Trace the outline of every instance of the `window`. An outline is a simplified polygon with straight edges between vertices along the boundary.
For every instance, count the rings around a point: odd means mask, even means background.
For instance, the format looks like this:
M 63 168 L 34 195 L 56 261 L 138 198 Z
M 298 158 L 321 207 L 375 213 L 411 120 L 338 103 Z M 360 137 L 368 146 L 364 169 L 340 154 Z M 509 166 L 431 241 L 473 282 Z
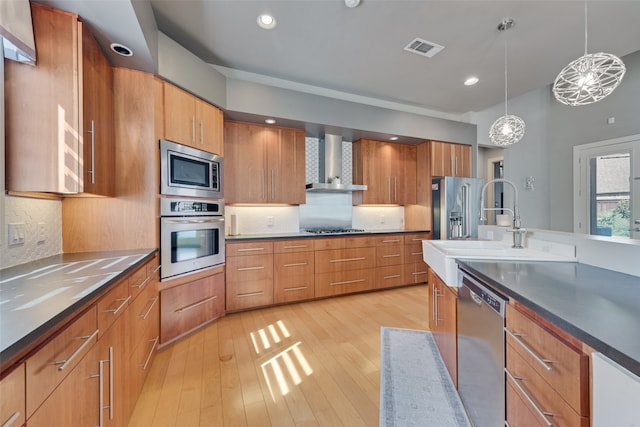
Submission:
M 578 146 L 574 147 L 574 231 L 594 235 L 621 237 L 640 239 L 640 135 L 632 137 L 623 138 Z

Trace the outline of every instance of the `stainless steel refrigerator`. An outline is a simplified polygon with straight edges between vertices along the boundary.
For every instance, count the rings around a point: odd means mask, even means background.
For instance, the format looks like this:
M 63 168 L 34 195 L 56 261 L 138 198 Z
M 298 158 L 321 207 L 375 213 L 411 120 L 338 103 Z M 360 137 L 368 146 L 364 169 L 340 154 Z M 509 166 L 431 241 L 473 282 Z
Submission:
M 481 192 L 484 180 L 476 178 L 448 177 L 437 177 L 432 180 L 432 239 L 477 239 L 480 213 L 480 204 Z

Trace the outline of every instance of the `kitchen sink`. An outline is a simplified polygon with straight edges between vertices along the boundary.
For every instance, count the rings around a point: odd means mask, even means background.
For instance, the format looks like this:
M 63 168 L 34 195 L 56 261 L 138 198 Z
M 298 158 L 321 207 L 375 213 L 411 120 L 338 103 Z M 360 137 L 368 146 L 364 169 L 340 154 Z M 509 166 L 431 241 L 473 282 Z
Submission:
M 576 262 L 575 251 L 575 246 L 567 244 L 533 239 L 527 239 L 526 248 L 511 248 L 511 238 L 507 240 L 498 241 L 482 240 L 423 240 L 423 259 L 438 276 L 449 286 L 459 286 L 457 279 L 457 268 L 456 259 L 504 260 L 511 261 L 529 261 Z

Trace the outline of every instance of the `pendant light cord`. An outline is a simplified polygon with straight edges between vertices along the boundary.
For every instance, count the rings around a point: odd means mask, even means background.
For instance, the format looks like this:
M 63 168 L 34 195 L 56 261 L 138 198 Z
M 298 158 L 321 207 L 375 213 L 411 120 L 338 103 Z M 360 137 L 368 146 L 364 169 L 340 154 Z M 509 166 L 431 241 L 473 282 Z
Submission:
M 587 29 L 588 25 L 587 4 L 587 0 L 585 0 L 584 7 L 584 12 L 585 26 L 584 24 L 585 32 L 585 50 L 584 54 L 587 55 L 587 47 L 588 33 Z
M 508 84 L 507 61 L 507 41 L 505 37 L 505 62 L 504 66 L 505 72 L 505 116 L 507 116 L 507 92 Z

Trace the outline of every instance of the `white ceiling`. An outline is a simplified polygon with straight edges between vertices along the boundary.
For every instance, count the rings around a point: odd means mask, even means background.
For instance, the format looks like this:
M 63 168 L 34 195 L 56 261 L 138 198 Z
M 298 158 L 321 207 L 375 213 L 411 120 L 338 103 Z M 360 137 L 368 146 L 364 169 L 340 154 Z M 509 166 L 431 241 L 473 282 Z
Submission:
M 504 42 L 508 41 L 509 97 L 515 96 L 552 83 L 559 71 L 572 60 L 584 54 L 584 2 L 580 0 L 507 0 L 493 1 L 471 0 L 362 0 L 358 7 L 351 9 L 341 0 L 37 0 L 80 14 L 92 28 L 103 47 L 114 41 L 133 47 L 137 54 L 131 60 L 110 54 L 111 62 L 117 65 L 154 72 L 156 53 L 149 32 L 158 29 L 209 63 L 230 69 L 341 92 L 421 107 L 453 115 L 482 110 L 502 102 L 504 98 Z M 588 3 L 588 49 L 590 53 L 603 51 L 621 56 L 640 50 L 640 0 L 595 0 Z M 404 46 L 417 37 L 445 46 L 444 50 L 431 59 L 403 51 Z M 266 12 L 273 14 L 278 22 L 276 28 L 269 31 L 259 28 L 256 23 L 257 15 Z M 515 19 L 515 26 L 509 31 L 499 32 L 496 27 L 505 18 Z M 473 87 L 465 87 L 462 82 L 470 75 L 477 75 L 481 81 Z

